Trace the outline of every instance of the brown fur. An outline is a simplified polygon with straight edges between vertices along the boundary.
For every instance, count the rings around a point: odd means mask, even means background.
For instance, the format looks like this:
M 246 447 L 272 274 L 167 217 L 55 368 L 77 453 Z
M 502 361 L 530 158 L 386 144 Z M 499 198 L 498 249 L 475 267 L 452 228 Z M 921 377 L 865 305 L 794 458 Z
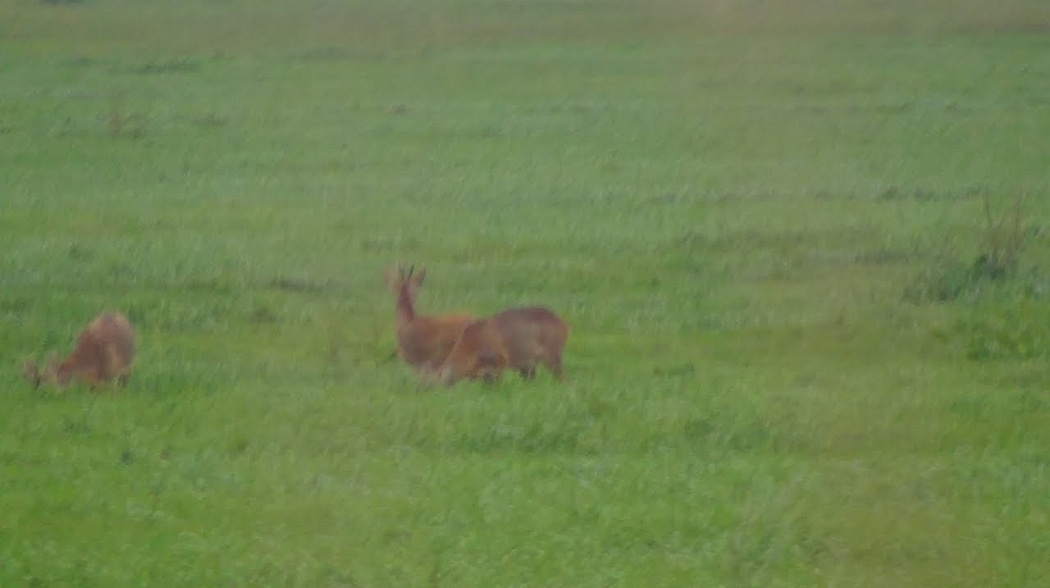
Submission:
M 438 371 L 438 378 L 448 386 L 462 378 L 497 380 L 505 369 L 517 370 L 525 379 L 532 379 L 539 364 L 546 365 L 558 380 L 563 378 L 562 355 L 571 329 L 567 323 L 546 307 L 521 307 L 505 310 L 490 317 L 467 324 L 445 362 Z
M 411 267 L 407 272 L 398 267 L 386 269 L 386 280 L 391 292 L 397 300 L 397 322 L 398 355 L 422 376 L 431 373 L 444 362 L 466 324 L 476 318 L 472 314 L 452 314 L 421 316 L 416 314 L 415 307 L 416 295 L 426 276 L 426 270 L 422 269 L 414 275 Z
M 84 380 L 94 389 L 115 378 L 120 386 L 125 386 L 131 373 L 136 349 L 136 338 L 134 329 L 127 317 L 118 312 L 104 312 L 94 319 L 80 335 L 73 353 L 63 361 L 50 360 L 42 371 L 31 359 L 24 364 L 24 374 L 36 387 L 45 382 L 60 388 L 64 387 L 74 380 Z

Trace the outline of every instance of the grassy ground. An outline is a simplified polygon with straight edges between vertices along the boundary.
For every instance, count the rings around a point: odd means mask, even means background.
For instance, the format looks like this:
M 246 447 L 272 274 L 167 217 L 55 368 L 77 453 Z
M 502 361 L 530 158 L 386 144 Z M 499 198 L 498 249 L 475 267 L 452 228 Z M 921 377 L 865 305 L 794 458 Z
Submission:
M 1045 586 L 1050 580 L 1050 282 L 1049 274 L 1050 8 L 1036 0 L 946 2 L 687 2 L 452 0 L 55 2 L 0 0 L 0 505 L 0 586 L 974 586 Z M 548 303 L 574 324 L 566 360 L 570 380 L 421 390 L 406 367 L 393 360 L 393 306 L 381 270 L 397 260 L 429 266 L 421 309 L 490 312 L 519 303 Z M 139 327 L 141 351 L 133 383 L 124 392 L 40 392 L 18 379 L 23 356 L 70 350 L 78 329 L 107 306 L 124 309 Z M 1025 246 L 1004 280 L 980 274 L 973 262 L 998 243 L 983 210 L 1006 219 L 1020 201 Z

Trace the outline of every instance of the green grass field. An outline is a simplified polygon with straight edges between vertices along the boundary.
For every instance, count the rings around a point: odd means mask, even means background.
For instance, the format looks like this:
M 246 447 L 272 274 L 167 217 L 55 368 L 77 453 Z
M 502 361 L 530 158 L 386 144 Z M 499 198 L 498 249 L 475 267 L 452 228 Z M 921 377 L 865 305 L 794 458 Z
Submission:
M 547 0 L 0 0 L 0 586 L 605 587 L 1040 587 L 1050 585 L 1050 7 L 1042 0 L 891 1 Z M 549 304 L 573 324 L 563 385 L 549 377 L 423 390 L 394 352 L 394 309 L 382 270 L 397 261 L 429 267 L 420 310 L 492 312 L 521 303 Z M 20 377 L 24 357 L 70 352 L 79 329 L 103 308 L 123 309 L 139 329 L 140 351 L 132 383 L 124 391 L 35 390 Z M 975 261 L 1023 236 L 1016 260 L 994 277 Z

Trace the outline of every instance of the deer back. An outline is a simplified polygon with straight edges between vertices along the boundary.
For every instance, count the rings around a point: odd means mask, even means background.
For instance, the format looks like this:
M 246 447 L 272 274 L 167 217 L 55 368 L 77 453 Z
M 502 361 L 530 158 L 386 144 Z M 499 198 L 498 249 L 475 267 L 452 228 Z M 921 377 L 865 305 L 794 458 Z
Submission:
M 566 322 L 546 307 L 532 306 L 507 309 L 490 318 L 506 352 L 508 365 L 515 368 L 520 368 L 534 363 L 538 358 L 550 356 L 560 357 L 567 341 L 570 329 Z

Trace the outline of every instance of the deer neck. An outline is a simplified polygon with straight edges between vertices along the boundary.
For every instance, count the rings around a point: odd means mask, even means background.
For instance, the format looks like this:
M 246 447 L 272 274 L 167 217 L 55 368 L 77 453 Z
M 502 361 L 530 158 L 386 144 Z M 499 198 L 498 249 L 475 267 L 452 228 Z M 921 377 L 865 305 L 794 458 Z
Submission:
M 75 374 L 79 371 L 76 363 L 73 357 L 72 357 L 55 365 L 52 371 L 54 379 L 59 385 L 66 385 Z
M 397 321 L 400 328 L 408 325 L 415 321 L 416 317 L 413 300 L 407 287 L 402 287 L 399 292 L 397 308 Z

